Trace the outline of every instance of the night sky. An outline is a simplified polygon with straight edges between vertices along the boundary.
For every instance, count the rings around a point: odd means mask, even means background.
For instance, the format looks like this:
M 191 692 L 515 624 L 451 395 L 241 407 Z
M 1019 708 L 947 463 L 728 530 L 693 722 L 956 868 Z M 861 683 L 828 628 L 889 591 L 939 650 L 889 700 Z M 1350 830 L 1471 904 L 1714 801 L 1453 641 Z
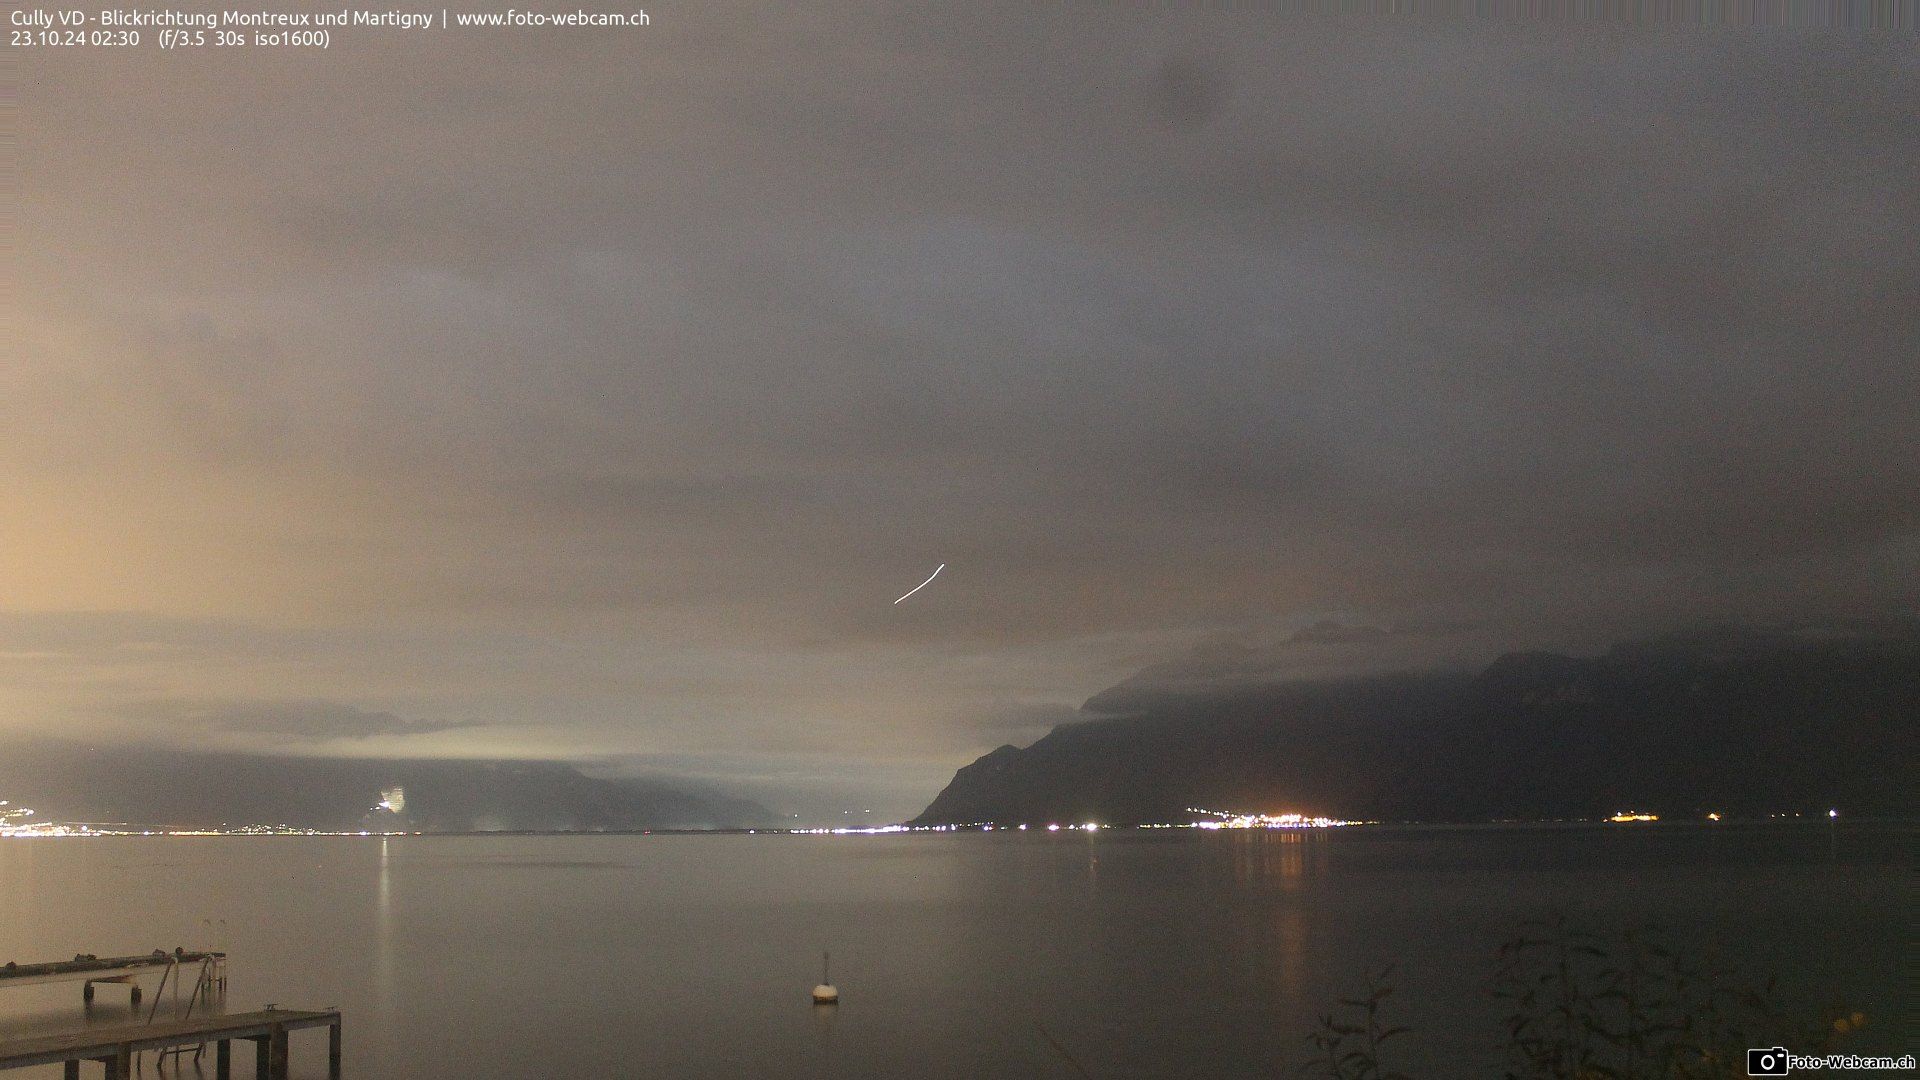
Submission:
M 1620 637 L 1712 623 L 1912 613 L 1920 545 L 1920 48 L 1910 34 L 1624 26 L 1443 18 L 1179 13 L 1023 4 L 871 6 L 655 6 L 646 31 L 356 35 L 324 53 L 33 52 L 20 65 L 11 356 L 0 370 L 0 734 L 336 755 L 547 757 L 692 777 L 812 814 L 851 804 L 905 818 L 979 752 L 1035 738 L 1106 686 L 1199 649 L 1251 648 L 1288 676 L 1479 664 L 1513 647 L 1595 650 Z

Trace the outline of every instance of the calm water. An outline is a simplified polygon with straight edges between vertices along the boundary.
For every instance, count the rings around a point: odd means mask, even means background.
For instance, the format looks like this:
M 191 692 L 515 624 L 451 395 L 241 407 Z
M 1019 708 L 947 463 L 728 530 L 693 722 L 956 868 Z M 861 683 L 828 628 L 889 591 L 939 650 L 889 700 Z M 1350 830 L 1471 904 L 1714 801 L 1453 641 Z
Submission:
M 340 1006 L 344 1012 L 349 1077 L 1074 1077 L 1040 1032 L 1042 1024 L 1095 1077 L 1289 1077 L 1315 1013 L 1383 963 L 1397 964 L 1401 1017 L 1419 1030 L 1403 1049 L 1418 1072 L 1460 1076 L 1492 1072 L 1498 1017 L 1483 993 L 1496 946 L 1525 918 L 1559 905 L 1602 927 L 1653 920 L 1782 975 L 1789 993 L 1816 1004 L 1838 999 L 1875 1017 L 1873 1047 L 1907 1051 L 1901 961 L 1909 934 L 1912 829 L 1820 826 L 1421 830 L 1355 829 L 1307 834 L 1017 833 L 867 837 L 692 836 L 340 838 L 184 838 L 0 841 L 0 963 L 220 944 L 233 953 L 228 1008 Z M 0 1037 L 80 1023 L 78 984 L 0 991 Z M 827 947 L 844 1004 L 818 1012 L 806 1000 Z M 324 1075 L 324 1035 L 294 1036 L 295 1075 Z M 103 988 L 91 1021 L 126 1023 L 125 996 Z

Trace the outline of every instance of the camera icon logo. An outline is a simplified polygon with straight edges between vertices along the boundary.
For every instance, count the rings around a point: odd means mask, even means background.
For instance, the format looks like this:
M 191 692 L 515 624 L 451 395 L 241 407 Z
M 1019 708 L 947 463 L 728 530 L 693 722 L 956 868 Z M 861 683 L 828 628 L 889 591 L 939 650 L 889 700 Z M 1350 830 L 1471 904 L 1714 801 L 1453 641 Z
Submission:
M 1786 1050 L 1782 1047 L 1761 1049 L 1747 1049 L 1747 1075 L 1754 1077 L 1765 1077 L 1788 1076 L 1790 1069 L 1789 1058 Z

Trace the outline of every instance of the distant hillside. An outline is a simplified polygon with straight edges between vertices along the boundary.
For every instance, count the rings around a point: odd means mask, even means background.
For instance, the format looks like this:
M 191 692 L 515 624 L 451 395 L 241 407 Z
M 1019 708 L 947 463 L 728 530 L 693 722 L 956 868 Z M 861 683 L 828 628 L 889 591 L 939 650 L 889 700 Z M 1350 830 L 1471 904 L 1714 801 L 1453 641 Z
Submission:
M 670 780 L 594 778 L 563 762 L 333 759 L 126 749 L 96 750 L 67 745 L 0 746 L 0 796 L 54 819 L 183 827 L 274 823 L 330 830 L 373 828 L 430 831 L 541 830 L 578 831 L 645 828 L 733 828 L 768 824 L 774 815 L 756 803 Z M 402 813 L 370 812 L 387 788 L 405 788 Z
M 1094 821 L 1125 823 L 1192 820 L 1188 807 L 1307 812 L 1382 820 L 1472 820 L 1601 816 L 1631 807 L 1674 816 L 1716 810 L 1743 815 L 1838 806 L 1856 814 L 1912 815 L 1920 756 L 1920 631 L 1905 623 L 1867 633 L 1718 633 L 1620 645 L 1594 659 L 1539 653 L 1510 653 L 1476 674 L 1419 674 L 1319 683 L 1246 683 L 1223 679 L 1136 679 L 1098 695 L 1082 707 L 1094 719 L 1064 724 L 1025 750 L 1005 745 L 960 770 L 915 823 Z

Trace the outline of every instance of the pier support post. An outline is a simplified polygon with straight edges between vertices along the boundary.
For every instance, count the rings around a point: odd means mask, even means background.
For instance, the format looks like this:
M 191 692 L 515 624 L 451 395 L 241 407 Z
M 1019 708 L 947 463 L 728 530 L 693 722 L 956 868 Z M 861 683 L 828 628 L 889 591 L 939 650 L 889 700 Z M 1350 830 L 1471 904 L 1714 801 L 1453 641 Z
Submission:
M 216 1045 L 216 1080 L 231 1080 L 231 1039 L 220 1039 Z
M 269 1035 L 269 1080 L 289 1080 L 289 1055 L 288 1034 L 284 1027 L 276 1024 Z
M 249 1038 L 255 1045 L 256 1050 L 255 1061 L 256 1067 L 255 1072 L 256 1080 L 269 1080 L 269 1055 L 268 1038 L 264 1036 L 250 1036 Z
M 114 1056 L 103 1060 L 106 1067 L 106 1080 L 130 1080 L 132 1073 L 132 1053 L 130 1045 L 124 1044 L 118 1047 Z
M 63 1070 L 63 1076 L 64 1080 L 79 1080 L 80 1072 L 80 1064 L 79 1059 L 64 1061 Z
M 342 1072 L 342 1024 L 337 1017 L 329 1027 L 329 1080 L 341 1080 Z

